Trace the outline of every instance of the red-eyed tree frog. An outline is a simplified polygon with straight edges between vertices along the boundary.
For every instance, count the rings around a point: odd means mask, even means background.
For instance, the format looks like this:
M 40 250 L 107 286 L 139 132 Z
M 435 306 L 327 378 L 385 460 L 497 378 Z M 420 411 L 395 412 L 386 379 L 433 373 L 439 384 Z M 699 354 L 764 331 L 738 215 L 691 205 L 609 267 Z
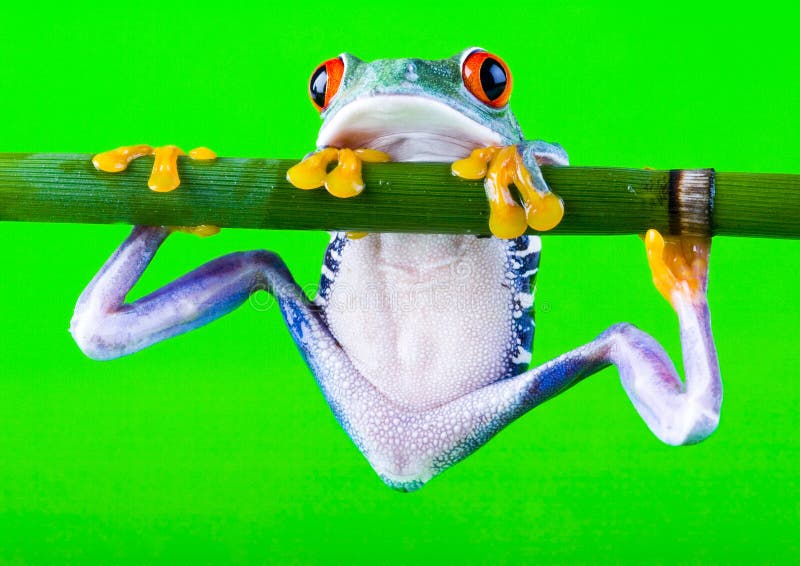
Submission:
M 302 190 L 324 187 L 335 197 L 352 197 L 362 192 L 361 161 L 436 161 L 453 163 L 454 175 L 485 179 L 492 236 L 334 233 L 325 253 L 317 296 L 309 300 L 276 253 L 262 250 L 235 253 L 216 259 L 147 296 L 128 304 L 125 297 L 174 228 L 137 226 L 97 274 L 78 300 L 70 330 L 81 349 L 92 358 L 110 360 L 206 324 L 242 305 L 255 290 L 266 289 L 275 296 L 291 333 L 339 422 L 386 485 L 410 492 L 475 451 L 514 419 L 608 365 L 616 365 L 625 391 L 652 432 L 665 443 L 676 445 L 700 442 L 718 425 L 722 389 L 706 299 L 709 240 L 667 237 L 651 230 L 644 238 L 655 285 L 674 308 L 679 320 L 686 379 L 682 382 L 666 352 L 651 336 L 629 324 L 613 325 L 592 341 L 530 370 L 533 331 L 533 288 L 541 246 L 540 237 L 523 235 L 529 226 L 541 232 L 557 225 L 564 211 L 561 200 L 550 191 L 538 167 L 543 164 L 567 165 L 567 156 L 560 145 L 526 140 L 508 104 L 512 86 L 511 73 L 501 58 L 474 47 L 445 60 L 396 59 L 365 62 L 347 53 L 325 62 L 310 76 L 309 93 L 323 120 L 315 151 L 288 172 L 288 179 Z M 158 149 L 150 188 L 167 191 L 176 187 L 176 147 Z M 97 167 L 120 172 L 132 158 L 153 151 L 149 146 L 128 146 L 96 157 Z M 196 158 L 214 157 L 201 151 L 191 154 Z

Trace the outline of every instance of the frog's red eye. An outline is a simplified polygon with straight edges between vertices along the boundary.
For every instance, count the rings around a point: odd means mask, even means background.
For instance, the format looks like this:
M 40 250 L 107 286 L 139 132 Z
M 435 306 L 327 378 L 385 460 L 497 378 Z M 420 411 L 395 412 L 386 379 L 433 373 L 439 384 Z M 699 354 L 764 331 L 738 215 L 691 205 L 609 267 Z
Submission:
M 489 106 L 496 108 L 506 105 L 510 97 L 512 82 L 510 71 L 504 61 L 496 56 L 483 51 L 473 51 L 464 61 L 462 68 L 462 75 L 465 86 L 478 99 Z
M 324 110 L 338 90 L 343 75 L 344 65 L 342 59 L 337 57 L 324 62 L 312 73 L 309 84 L 309 94 L 313 104 L 320 111 Z

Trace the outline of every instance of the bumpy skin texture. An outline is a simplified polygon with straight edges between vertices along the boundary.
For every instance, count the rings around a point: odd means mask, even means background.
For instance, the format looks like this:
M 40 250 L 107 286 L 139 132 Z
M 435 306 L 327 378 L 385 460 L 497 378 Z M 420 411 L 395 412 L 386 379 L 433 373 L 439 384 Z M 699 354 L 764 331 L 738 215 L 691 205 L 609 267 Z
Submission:
M 628 324 L 614 325 L 591 342 L 527 372 L 534 330 L 532 285 L 538 269 L 540 244 L 538 236 L 504 240 L 466 236 L 428 236 L 404 234 L 372 234 L 358 241 L 335 233 L 325 255 L 319 292 L 313 302 L 305 296 L 278 255 L 267 251 L 239 252 L 214 260 L 159 290 L 130 304 L 124 299 L 171 231 L 162 227 L 137 227 L 101 269 L 78 300 L 70 331 L 88 356 L 103 360 L 125 355 L 212 321 L 243 304 L 252 293 L 263 288 L 275 295 L 287 326 L 340 423 L 386 484 L 409 492 L 474 451 L 515 418 L 608 365 L 617 366 L 624 389 L 651 430 L 667 444 L 695 443 L 710 434 L 718 423 L 722 392 L 703 282 L 698 291 L 676 290 L 670 297 L 679 319 L 686 380 L 682 383 L 664 349 L 648 335 Z M 566 164 L 566 155 L 559 145 L 524 140 L 510 110 L 482 107 L 463 89 L 459 64 L 469 51 L 442 61 L 407 59 L 366 63 L 347 55 L 341 90 L 325 113 L 319 146 L 360 138 L 380 145 L 393 156 L 411 160 L 437 155 L 453 160 L 465 157 L 477 142 L 516 143 L 534 182 L 544 183 L 537 165 L 544 163 Z M 454 120 L 453 131 L 444 129 Z
M 278 256 L 262 251 L 236 253 L 217 259 L 165 287 L 128 305 L 122 301 L 169 233 L 165 228 L 136 227 L 121 247 L 117 250 L 79 299 L 71 329 L 82 351 L 96 359 L 108 359 L 128 354 L 156 342 L 200 326 L 240 306 L 255 290 L 266 289 L 275 295 L 289 329 L 340 423 L 388 486 L 408 491 L 421 487 L 427 480 L 470 454 L 511 421 L 585 377 L 612 363 L 618 366 L 624 388 L 650 428 L 663 441 L 674 445 L 701 441 L 717 427 L 721 390 L 705 301 L 678 303 L 687 382 L 681 383 L 666 353 L 650 336 L 629 325 L 616 325 L 588 344 L 535 369 L 517 374 L 534 332 L 524 288 L 538 265 L 539 238 L 521 238 L 504 244 L 510 285 L 524 296 L 508 306 L 514 320 L 513 337 L 504 350 L 509 356 L 501 378 L 435 406 L 420 409 L 390 398 L 364 376 L 326 324 L 326 307 L 335 283 L 336 264 L 346 260 L 348 242 L 341 233 L 335 236 L 326 255 L 326 269 L 316 305 L 305 297 Z M 442 329 L 446 333 L 460 332 L 457 325 Z

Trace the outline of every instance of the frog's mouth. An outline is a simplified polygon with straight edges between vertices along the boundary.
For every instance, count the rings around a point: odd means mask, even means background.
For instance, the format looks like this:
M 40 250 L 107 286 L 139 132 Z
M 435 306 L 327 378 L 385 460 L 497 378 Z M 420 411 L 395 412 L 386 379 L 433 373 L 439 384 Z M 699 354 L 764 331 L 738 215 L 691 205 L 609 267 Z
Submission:
M 342 108 L 321 128 L 317 142 L 317 147 L 364 148 L 374 149 L 388 153 L 394 161 L 425 161 L 450 162 L 466 157 L 475 148 L 502 144 L 503 138 L 500 134 L 482 125 L 447 105 L 432 99 L 407 95 L 379 95 L 355 100 Z

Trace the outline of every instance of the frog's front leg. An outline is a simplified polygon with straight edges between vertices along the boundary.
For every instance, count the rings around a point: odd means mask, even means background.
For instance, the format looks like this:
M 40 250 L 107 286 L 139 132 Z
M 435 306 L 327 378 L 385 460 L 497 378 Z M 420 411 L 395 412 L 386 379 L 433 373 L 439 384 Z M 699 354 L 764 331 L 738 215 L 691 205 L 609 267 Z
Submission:
M 313 307 L 293 279 L 284 263 L 276 254 L 263 250 L 233 253 L 210 262 L 156 291 L 131 303 L 126 303 L 125 298 L 172 230 L 168 228 L 137 226 L 110 258 L 80 296 L 72 320 L 70 330 L 79 347 L 93 359 L 109 359 L 132 353 L 157 342 L 199 327 L 233 310 L 246 301 L 253 292 L 263 289 L 275 295 L 282 309 L 289 307 L 309 318 L 317 317 Z

